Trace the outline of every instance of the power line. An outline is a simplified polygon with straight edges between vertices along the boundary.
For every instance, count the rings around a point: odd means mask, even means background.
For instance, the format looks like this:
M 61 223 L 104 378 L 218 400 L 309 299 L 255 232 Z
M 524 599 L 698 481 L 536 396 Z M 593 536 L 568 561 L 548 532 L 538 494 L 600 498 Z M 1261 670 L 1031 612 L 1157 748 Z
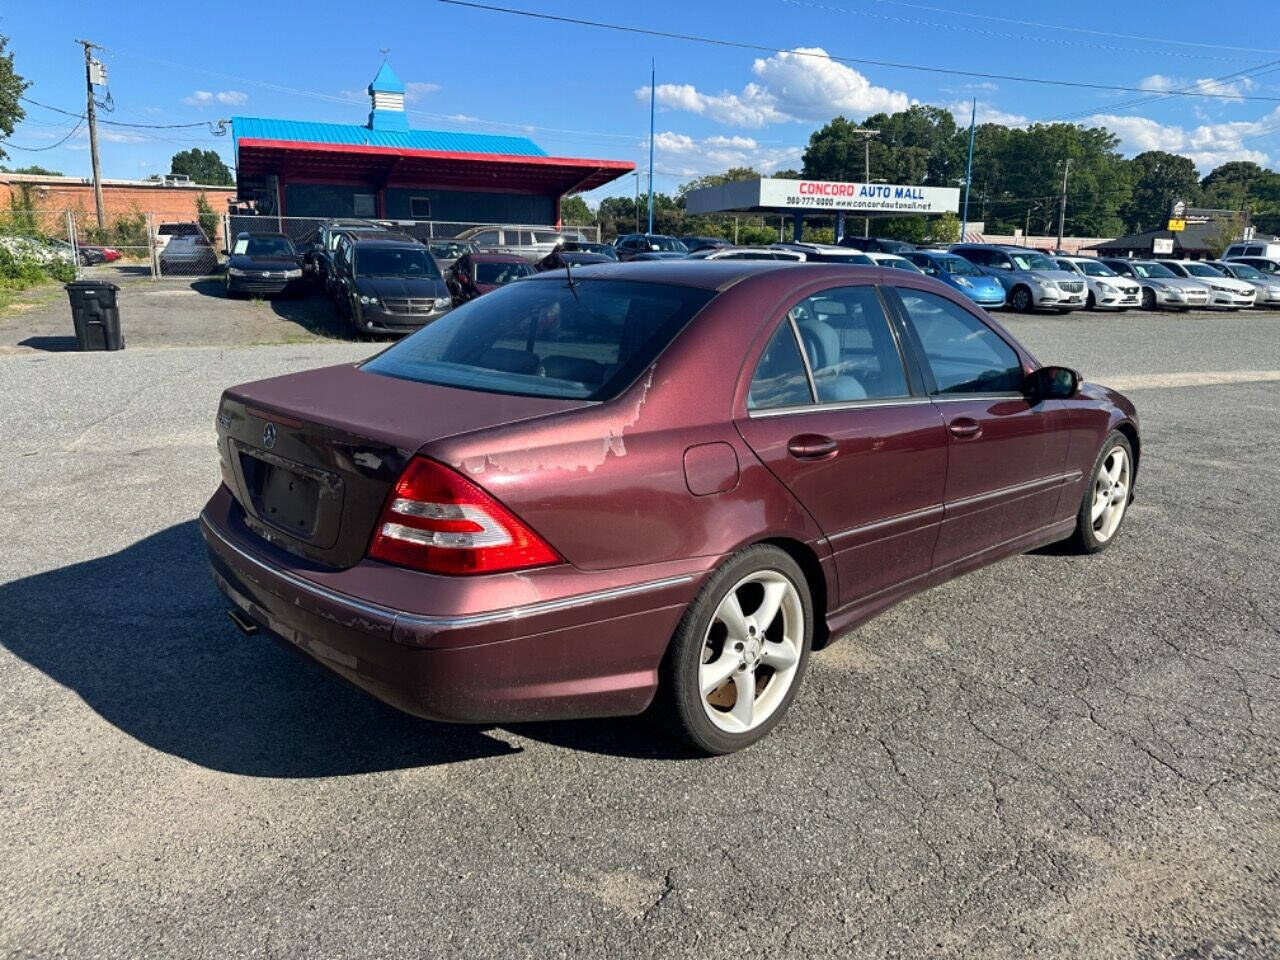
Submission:
M 962 10 L 943 8 L 900 0 L 875 0 L 875 2 L 890 4 L 944 14 L 950 17 L 961 16 L 1015 25 L 1072 32 L 1094 36 L 1101 36 L 1200 48 L 1230 50 L 1251 53 L 1280 53 L 1280 49 L 1252 48 L 1154 37 L 1121 33 L 1110 30 L 1094 30 L 1086 28 L 1016 19 L 1006 17 L 980 14 Z
M 827 60 L 851 64 L 867 65 L 929 73 L 1045 85 L 1118 92 L 1151 93 L 1141 87 L 972 71 L 904 63 L 782 48 L 747 42 L 638 27 L 519 9 L 465 0 L 436 0 L 448 5 L 566 24 L 737 49 Z M 1280 102 L 1280 97 L 1243 94 L 1208 94 L 1201 92 L 1171 91 L 1167 94 L 1247 101 Z
M 204 121 L 175 124 L 143 124 L 101 119 L 98 124 L 137 129 L 150 129 L 154 130 L 183 129 L 199 127 L 209 127 L 212 133 L 215 125 L 221 124 L 221 121 Z M 37 101 L 25 96 L 20 96 L 19 99 L 25 102 L 66 116 L 83 120 L 87 117 L 82 113 L 77 113 Z
M 46 146 L 38 147 L 27 147 L 15 144 L 5 141 L 0 141 L 0 143 L 9 148 L 29 152 L 41 152 L 57 148 L 70 139 L 80 130 L 84 123 L 84 118 L 81 118 L 76 124 L 66 135 L 56 142 Z
M 1005 40 L 1024 40 L 1040 43 L 1049 43 L 1077 48 L 1085 47 L 1091 50 L 1106 50 L 1125 53 L 1136 53 L 1157 56 L 1169 56 L 1169 51 L 1136 48 L 1098 42 L 1094 40 L 1074 40 L 1062 38 L 1037 37 L 1013 32 L 963 26 L 953 22 L 941 23 L 934 21 L 874 12 L 867 10 L 857 10 L 806 0 L 779 0 L 780 3 L 813 9 L 846 14 L 860 18 L 866 17 L 893 22 L 943 29 L 949 32 L 960 32 Z M 1210 54 L 1182 53 L 1181 57 L 1228 62 L 1237 62 L 1249 58 L 1241 55 L 1233 56 L 1218 56 Z M 951 17 L 960 11 L 946 11 Z

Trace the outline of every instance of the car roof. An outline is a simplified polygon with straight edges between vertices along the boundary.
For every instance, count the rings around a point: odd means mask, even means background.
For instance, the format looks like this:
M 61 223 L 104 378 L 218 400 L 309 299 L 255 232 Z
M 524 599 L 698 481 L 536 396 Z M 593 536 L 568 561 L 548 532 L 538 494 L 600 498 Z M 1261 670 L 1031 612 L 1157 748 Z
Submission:
M 400 247 L 408 245 L 421 246 L 419 242 L 409 237 L 391 235 L 384 237 L 363 237 L 353 238 L 353 246 L 358 249 L 364 249 L 376 247 Z
M 480 252 L 468 254 L 474 262 L 518 263 L 528 263 L 529 261 L 523 257 L 515 254 Z
M 870 265 L 846 264 L 807 264 L 789 260 L 718 260 L 678 258 L 620 263 L 612 262 L 591 266 L 591 279 L 626 280 L 686 286 L 712 290 L 722 290 L 744 279 L 763 273 L 802 270 L 817 274 L 821 270 L 834 277 L 849 269 L 874 270 L 881 269 Z M 528 279 L 554 278 L 556 272 L 547 272 Z
M 237 235 L 237 239 L 244 238 L 269 238 L 292 239 L 285 234 L 277 232 L 242 231 Z

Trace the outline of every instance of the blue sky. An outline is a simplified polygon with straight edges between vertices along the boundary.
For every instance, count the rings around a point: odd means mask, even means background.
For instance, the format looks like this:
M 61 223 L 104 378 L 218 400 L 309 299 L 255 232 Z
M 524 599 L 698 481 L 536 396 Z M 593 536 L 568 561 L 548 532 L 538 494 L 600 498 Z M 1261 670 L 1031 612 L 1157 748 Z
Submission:
M 742 41 L 784 50 L 773 54 L 620 33 L 447 6 L 431 0 L 222 4 L 195 18 L 173 3 L 6 2 L 0 22 L 33 99 L 77 112 L 84 106 L 82 49 L 73 40 L 84 36 L 104 46 L 115 120 L 144 124 L 189 123 L 237 114 L 360 123 L 368 112 L 364 88 L 378 68 L 383 47 L 407 88 L 412 127 L 527 134 L 554 155 L 632 160 L 647 169 L 649 63 L 657 60 L 659 103 L 654 187 L 667 193 L 690 177 L 748 163 L 764 171 L 795 165 L 810 133 L 838 112 L 854 119 L 921 101 L 967 112 L 967 100 L 977 96 L 979 119 L 1016 123 L 1055 119 L 1101 122 L 1119 134 L 1126 154 L 1156 148 L 1191 155 L 1203 172 L 1232 158 L 1280 166 L 1280 34 L 1275 29 L 1274 0 L 1232 0 L 1225 15 L 1206 16 L 1203 0 L 1079 0 L 1060 4 L 940 0 L 698 0 L 582 4 L 579 0 L 497 0 L 512 7 Z M 192 146 L 217 149 L 231 164 L 231 139 L 196 130 L 142 130 L 102 127 L 103 176 L 129 178 L 167 171 L 171 153 Z M 963 77 L 841 62 L 795 51 L 960 69 L 1142 87 L 1150 96 Z M 10 166 L 35 162 L 78 176 L 90 172 L 83 130 L 63 146 L 38 153 L 8 148 Z M 9 141 L 18 146 L 45 146 L 67 134 L 75 120 L 31 105 Z M 1231 74 L 1237 77 L 1206 90 L 1276 99 L 1243 101 L 1211 97 L 1155 97 L 1155 93 Z M 588 198 L 634 190 L 630 177 Z

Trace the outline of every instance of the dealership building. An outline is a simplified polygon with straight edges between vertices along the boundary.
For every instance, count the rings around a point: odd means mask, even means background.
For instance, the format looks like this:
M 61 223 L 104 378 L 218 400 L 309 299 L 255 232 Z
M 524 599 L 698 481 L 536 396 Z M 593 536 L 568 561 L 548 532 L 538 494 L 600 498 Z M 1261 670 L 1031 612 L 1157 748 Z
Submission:
M 285 217 L 358 217 L 383 219 L 559 225 L 561 197 L 595 188 L 634 171 L 633 162 L 551 156 L 527 137 L 410 129 L 405 108 L 405 86 L 385 61 L 368 88 L 372 108 L 364 125 L 243 117 L 232 118 L 238 201 L 263 214 Z
M 693 214 L 729 213 L 759 214 L 794 217 L 796 240 L 802 239 L 805 217 L 834 218 L 836 238 L 844 236 L 844 221 L 847 214 L 862 217 L 936 216 L 946 212 L 958 213 L 960 196 L 959 188 L 924 187 L 914 185 L 761 178 L 752 180 L 736 181 L 690 191 L 686 196 L 686 209 Z

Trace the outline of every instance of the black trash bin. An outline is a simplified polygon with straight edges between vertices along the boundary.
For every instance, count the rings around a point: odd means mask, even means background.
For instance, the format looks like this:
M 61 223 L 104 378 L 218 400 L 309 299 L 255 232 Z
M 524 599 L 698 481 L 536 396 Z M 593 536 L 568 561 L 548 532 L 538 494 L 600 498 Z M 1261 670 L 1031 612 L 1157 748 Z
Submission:
M 116 295 L 120 287 L 113 283 L 87 280 L 71 281 L 65 285 L 70 299 L 75 333 L 80 350 L 122 350 L 125 345 L 121 329 Z

